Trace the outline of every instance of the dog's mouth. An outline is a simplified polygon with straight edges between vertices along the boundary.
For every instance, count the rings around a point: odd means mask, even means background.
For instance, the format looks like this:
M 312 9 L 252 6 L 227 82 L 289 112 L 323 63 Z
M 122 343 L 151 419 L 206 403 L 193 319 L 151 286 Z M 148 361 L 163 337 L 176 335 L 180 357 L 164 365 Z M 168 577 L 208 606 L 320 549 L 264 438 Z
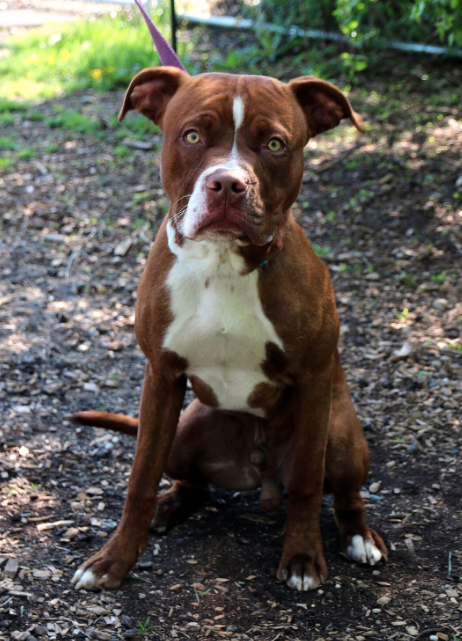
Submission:
M 250 241 L 250 238 L 238 224 L 228 219 L 223 219 L 206 224 L 199 229 L 197 235 L 200 236 L 206 236 L 210 238 L 215 238 L 221 240 L 235 240 Z

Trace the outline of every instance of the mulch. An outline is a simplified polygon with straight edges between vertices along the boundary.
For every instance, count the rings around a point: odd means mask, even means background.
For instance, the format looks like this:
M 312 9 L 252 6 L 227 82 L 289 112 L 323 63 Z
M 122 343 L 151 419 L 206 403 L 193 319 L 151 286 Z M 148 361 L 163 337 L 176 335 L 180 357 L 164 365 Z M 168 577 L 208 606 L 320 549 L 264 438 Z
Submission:
M 461 639 L 462 631 L 462 493 L 460 479 L 462 374 L 461 319 L 462 183 L 460 160 L 462 144 L 461 111 L 452 97 L 462 78 L 458 68 L 429 69 L 433 87 L 421 79 L 427 71 L 421 62 L 405 69 L 392 65 L 357 86 L 351 96 L 355 108 L 366 116 L 373 129 L 360 138 L 347 125 L 308 144 L 307 171 L 294 213 L 332 272 L 342 325 L 341 352 L 352 394 L 371 448 L 371 473 L 365 492 L 370 524 L 384 535 L 390 550 L 389 563 L 373 568 L 356 566 L 341 557 L 328 496 L 321 517 L 330 579 L 314 593 L 297 593 L 276 582 L 275 573 L 282 544 L 284 511 L 266 515 L 259 510 L 256 494 L 213 491 L 205 507 L 166 535 L 152 535 L 146 553 L 119 590 L 109 593 L 76 592 L 69 584 L 75 568 L 110 537 L 120 517 L 135 443 L 127 437 L 71 426 L 65 418 L 75 410 L 95 408 L 136 414 L 145 365 L 133 332 L 136 287 L 153 237 L 168 206 L 159 181 L 159 136 L 153 136 L 154 150 L 141 150 L 120 139 L 106 119 L 118 111 L 123 94 L 77 93 L 36 107 L 46 119 L 57 105 L 75 109 L 102 124 L 98 135 L 61 130 L 18 111 L 9 129 L 22 144 L 40 150 L 34 158 L 18 161 L 0 175 L 1 228 L 0 235 L 0 412 L 0 639 L 192 639 L 269 640 Z M 123 143 L 131 151 L 127 156 L 113 151 Z

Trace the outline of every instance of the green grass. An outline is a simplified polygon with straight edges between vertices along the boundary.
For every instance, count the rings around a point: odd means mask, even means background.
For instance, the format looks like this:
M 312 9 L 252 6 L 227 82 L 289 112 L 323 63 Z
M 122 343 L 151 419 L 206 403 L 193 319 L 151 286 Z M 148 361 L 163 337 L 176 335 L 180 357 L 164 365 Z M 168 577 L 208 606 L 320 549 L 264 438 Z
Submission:
M 6 169 L 12 165 L 13 163 L 13 159 L 10 157 L 0 157 L 0 169 Z
M 133 17 L 128 13 L 122 12 L 113 18 L 108 15 L 66 24 L 52 25 L 7 38 L 4 54 L 0 60 L 0 111 L 10 111 L 21 109 L 21 102 L 53 97 L 61 92 L 90 88 L 105 90 L 126 86 L 136 72 L 145 67 L 158 64 L 158 56 L 154 51 L 150 34 L 139 16 Z M 167 25 L 168 17 L 160 7 L 152 12 L 156 24 L 162 27 Z M 183 58 L 186 53 L 186 45 L 180 45 L 179 52 Z
M 18 149 L 18 142 L 15 136 L 0 136 L 0 150 L 5 151 L 13 151 Z
M 14 119 L 13 115 L 9 112 L 7 111 L 3 113 L 0 113 L 0 125 L 6 126 L 14 123 Z
M 47 117 L 42 113 L 41 112 L 36 110 L 32 110 L 27 113 L 27 119 L 31 121 L 36 122 L 44 121 Z
M 23 160 L 29 160 L 35 157 L 36 153 L 35 149 L 25 148 L 21 150 L 20 150 L 17 156 L 18 159 Z
M 53 143 L 44 148 L 44 152 L 47 153 L 54 153 L 59 149 L 59 145 L 57 143 Z
M 437 283 L 443 283 L 445 282 L 447 273 L 446 270 L 444 270 L 438 274 L 434 275 L 431 275 L 431 281 Z
M 72 109 L 64 109 L 62 110 L 57 110 L 55 115 L 50 117 L 45 120 L 46 124 L 52 128 L 63 129 L 80 133 L 92 133 L 103 127 L 100 122 L 83 115 L 77 111 Z
M 314 251 L 319 257 L 323 257 L 327 255 L 331 252 L 332 248 L 328 246 L 322 247 L 318 245 L 314 244 L 312 244 L 313 249 Z
M 21 103 L 0 97 L 0 113 L 4 112 L 19 111 L 27 110 L 27 106 Z

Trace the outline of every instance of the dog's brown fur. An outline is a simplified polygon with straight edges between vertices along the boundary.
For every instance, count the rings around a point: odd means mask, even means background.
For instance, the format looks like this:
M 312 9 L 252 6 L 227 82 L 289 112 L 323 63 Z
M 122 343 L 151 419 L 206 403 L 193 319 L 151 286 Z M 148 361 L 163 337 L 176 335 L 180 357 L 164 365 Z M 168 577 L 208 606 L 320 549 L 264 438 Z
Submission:
M 291 206 L 299 192 L 303 170 L 303 148 L 309 138 L 337 125 L 342 118 L 349 118 L 362 130 L 361 120 L 342 93 L 333 85 L 308 76 L 285 84 L 271 78 L 217 74 L 188 77 L 177 68 L 147 69 L 134 78 L 128 90 L 120 117 L 133 107 L 160 125 L 164 135 L 162 158 L 163 183 L 172 205 L 153 245 L 138 291 L 135 334 L 147 360 L 139 420 L 101 413 L 85 412 L 75 415 L 75 420 L 139 436 L 122 521 L 110 541 L 82 567 L 91 569 L 102 587 L 117 587 L 146 546 L 148 531 L 157 506 L 157 526 L 169 526 L 199 504 L 208 483 L 236 490 L 262 485 L 260 500 L 263 509 L 274 509 L 282 503 L 281 485 L 288 489 L 289 502 L 284 547 L 277 577 L 290 583 L 291 577 L 307 577 L 309 588 L 318 586 L 327 576 L 319 525 L 322 489 L 334 492 L 334 508 L 343 550 L 347 550 L 354 535 L 373 542 L 386 559 L 386 549 L 380 537 L 366 525 L 364 504 L 359 492 L 368 474 L 368 448 L 353 406 L 337 350 L 339 326 L 334 294 L 327 268 L 318 258 L 291 213 Z M 245 121 L 239 133 L 240 153 L 249 175 L 249 195 L 231 216 L 244 233 L 235 250 L 245 261 L 244 275 L 259 268 L 258 293 L 265 314 L 283 343 L 284 350 L 269 341 L 261 368 L 269 381 L 248 390 L 248 407 L 261 410 L 264 417 L 222 409 L 212 389 L 201 379 L 190 377 L 197 398 L 180 417 L 186 384 L 187 359 L 163 347 L 163 340 L 173 319 L 166 279 L 176 260 L 167 243 L 166 224 L 177 215 L 179 201 L 192 190 L 200 170 L 223 160 L 233 144 L 232 97 L 238 92 L 246 97 Z M 268 132 L 278 132 L 288 143 L 282 154 L 272 156 L 258 146 Z M 190 122 L 201 131 L 202 146 L 189 147 L 180 141 Z M 176 481 L 172 489 L 157 500 L 157 486 L 164 471 Z M 184 241 L 177 227 L 176 236 L 179 245 Z

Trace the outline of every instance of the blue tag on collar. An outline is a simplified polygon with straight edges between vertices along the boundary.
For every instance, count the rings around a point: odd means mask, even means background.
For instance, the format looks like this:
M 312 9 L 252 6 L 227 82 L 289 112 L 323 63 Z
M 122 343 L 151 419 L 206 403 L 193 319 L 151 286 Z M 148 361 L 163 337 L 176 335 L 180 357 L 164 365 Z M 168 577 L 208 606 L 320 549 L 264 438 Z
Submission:
M 262 266 L 266 264 L 268 264 L 269 261 L 267 260 L 263 261 L 260 263 L 260 266 Z

